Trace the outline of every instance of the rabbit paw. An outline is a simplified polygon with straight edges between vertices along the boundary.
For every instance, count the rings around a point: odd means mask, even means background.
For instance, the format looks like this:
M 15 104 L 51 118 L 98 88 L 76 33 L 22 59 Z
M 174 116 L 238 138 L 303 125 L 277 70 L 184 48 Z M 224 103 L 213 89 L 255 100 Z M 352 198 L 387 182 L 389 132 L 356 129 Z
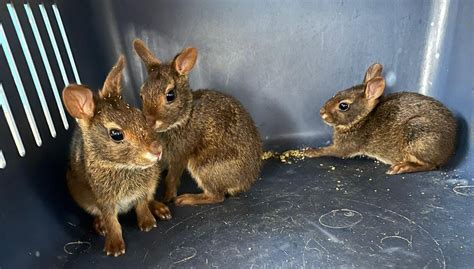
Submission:
M 176 205 L 180 206 L 191 205 L 196 205 L 195 200 L 195 199 L 194 195 L 190 194 L 183 194 L 177 197 L 176 197 L 174 201 Z
M 169 220 L 172 218 L 171 213 L 168 207 L 163 203 L 156 201 L 151 201 L 150 204 L 150 209 L 155 216 L 163 220 Z
M 105 245 L 104 250 L 107 256 L 112 256 L 117 257 L 121 255 L 125 254 L 125 243 L 121 237 L 114 237 L 110 238 L 108 237 L 107 236 Z
M 192 205 L 192 206 L 202 204 L 212 204 L 219 203 L 224 201 L 224 196 L 215 196 L 202 193 L 203 194 L 183 194 L 179 196 L 175 199 L 175 204 L 179 206 Z
M 436 168 L 436 166 L 428 163 L 423 163 L 421 164 L 409 162 L 402 162 L 392 165 L 390 168 L 386 173 L 390 175 L 418 172 L 432 170 Z
M 105 226 L 105 224 L 102 218 L 103 217 L 96 217 L 94 218 L 93 225 L 94 230 L 100 235 L 103 236 L 105 236 L 107 233 Z
M 392 165 L 386 173 L 387 174 L 392 175 L 404 173 L 408 168 L 406 163 L 399 163 Z
M 147 216 L 143 216 L 138 218 L 138 225 L 140 230 L 143 231 L 147 232 L 154 228 L 155 227 L 157 227 L 155 218 L 151 215 Z

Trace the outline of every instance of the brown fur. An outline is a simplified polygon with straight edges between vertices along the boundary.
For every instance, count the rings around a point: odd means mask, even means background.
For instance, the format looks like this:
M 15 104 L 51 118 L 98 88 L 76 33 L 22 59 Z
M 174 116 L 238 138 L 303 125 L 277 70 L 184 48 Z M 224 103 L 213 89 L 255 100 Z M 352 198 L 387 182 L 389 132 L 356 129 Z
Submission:
M 334 127 L 333 144 L 327 147 L 316 149 L 309 149 L 304 152 L 307 157 L 332 156 L 346 158 L 360 155 L 364 155 L 374 158 L 391 165 L 388 174 L 396 174 L 432 170 L 437 168 L 446 163 L 453 154 L 455 148 L 456 122 L 451 112 L 438 101 L 430 97 L 415 93 L 404 92 L 390 94 L 380 98 L 386 85 L 381 75 L 383 67 L 379 64 L 375 64 L 368 69 L 363 83 L 338 93 L 332 98 L 326 102 L 320 112 L 323 120 Z M 351 105 L 347 111 L 341 111 L 337 108 L 342 100 Z
M 234 195 L 247 190 L 256 179 L 261 169 L 261 163 L 262 143 L 256 127 L 250 116 L 239 102 L 232 97 L 216 91 L 208 90 L 191 91 L 187 75 L 195 64 L 197 56 L 197 50 L 193 48 L 186 48 L 169 63 L 160 63 L 146 47 L 141 40 L 134 40 L 134 46 L 136 51 L 146 65 L 148 72 L 148 77 L 142 87 L 141 94 L 143 102 L 143 109 L 149 123 L 154 127 L 157 134 L 164 142 L 166 146 L 164 150 L 168 171 L 166 179 L 165 201 L 169 201 L 175 198 L 176 205 L 190 205 L 222 202 L 226 194 Z M 204 193 L 200 194 L 186 194 L 176 197 L 176 188 L 182 173 L 186 167 Z M 171 89 L 176 93 L 176 99 L 172 102 L 167 104 L 166 95 Z
M 99 234 L 107 236 L 104 251 L 109 255 L 117 256 L 125 253 L 125 245 L 117 215 L 128 211 L 131 207 L 135 207 L 139 228 L 146 231 L 156 226 L 156 221 L 150 209 L 160 218 L 168 219 L 171 217 L 168 208 L 163 204 L 152 200 L 158 181 L 160 169 L 156 162 L 161 152 L 161 147 L 155 140 L 151 131 L 146 124 L 143 114 L 137 108 L 132 108 L 122 100 L 120 84 L 124 60 L 121 56 L 119 61 L 109 74 L 101 91 L 97 95 L 83 85 L 70 85 L 63 90 L 63 99 L 69 113 L 78 120 L 78 128 L 76 128 L 72 139 L 70 164 L 67 174 L 67 181 L 70 192 L 73 198 L 82 208 L 95 217 L 94 228 Z M 124 139 L 120 142 L 113 141 L 109 134 L 110 129 L 119 129 L 123 131 Z

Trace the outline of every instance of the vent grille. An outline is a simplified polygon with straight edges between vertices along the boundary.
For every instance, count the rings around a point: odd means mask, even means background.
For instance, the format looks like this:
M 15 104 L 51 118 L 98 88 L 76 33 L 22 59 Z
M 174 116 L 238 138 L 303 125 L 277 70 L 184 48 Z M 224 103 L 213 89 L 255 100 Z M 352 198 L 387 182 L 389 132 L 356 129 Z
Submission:
M 50 84 L 56 105 L 58 111 L 64 128 L 68 129 L 69 125 L 59 93 L 61 89 L 56 83 L 54 75 L 42 37 L 38 28 L 38 24 L 43 24 L 46 29 L 48 39 L 51 43 L 53 54 L 60 71 L 61 77 L 65 86 L 70 83 L 63 60 L 61 57 L 60 50 L 45 4 L 38 4 L 41 20 L 37 20 L 29 3 L 23 4 L 23 7 L 34 37 L 36 45 L 32 42 L 28 43 L 13 3 L 5 3 L 8 13 L 16 34 L 9 35 L 5 30 L 4 26 L 0 21 L 0 45 L 4 54 L 19 97 L 31 131 L 38 147 L 42 146 L 42 139 L 38 129 L 35 117 L 39 117 L 39 115 L 34 115 L 27 97 L 23 82 L 26 76 L 21 76 L 15 58 L 24 57 L 36 92 L 36 96 L 39 102 L 51 136 L 56 138 L 56 127 L 51 116 L 51 112 L 45 97 L 42 85 L 47 88 L 45 82 Z M 0 107 L 3 111 L 8 126 L 15 143 L 19 155 L 24 157 L 26 152 L 22 139 L 10 107 L 5 89 L 0 80 Z M 79 75 L 69 43 L 59 10 L 55 3 L 49 7 L 54 15 L 54 19 L 67 55 L 70 66 L 74 75 L 74 81 L 80 84 L 80 80 Z M 36 61 L 39 65 L 40 61 L 46 72 L 47 78 L 41 79 L 37 72 L 38 65 L 36 66 L 30 51 L 35 45 L 38 50 L 41 60 Z M 11 49 L 9 41 L 14 38 L 18 39 L 21 46 L 21 51 L 23 55 L 14 55 Z M 6 155 L 0 148 L 0 170 L 7 166 Z M 9 95 L 15 91 L 8 91 Z

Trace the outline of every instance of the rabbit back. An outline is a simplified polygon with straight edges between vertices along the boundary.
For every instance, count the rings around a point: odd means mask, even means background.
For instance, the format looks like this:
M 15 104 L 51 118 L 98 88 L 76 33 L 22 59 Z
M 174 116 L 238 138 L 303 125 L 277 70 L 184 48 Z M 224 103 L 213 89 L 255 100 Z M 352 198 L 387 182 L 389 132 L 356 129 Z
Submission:
M 364 127 L 357 131 L 354 135 L 358 135 L 367 141 L 359 141 L 360 145 L 364 145 L 360 150 L 363 155 L 374 157 L 388 164 L 398 163 L 410 155 L 439 166 L 447 162 L 454 151 L 455 145 L 456 123 L 452 113 L 443 105 L 438 101 L 430 97 L 416 93 L 402 92 L 400 93 L 393 93 L 381 98 L 380 102 L 363 123 Z

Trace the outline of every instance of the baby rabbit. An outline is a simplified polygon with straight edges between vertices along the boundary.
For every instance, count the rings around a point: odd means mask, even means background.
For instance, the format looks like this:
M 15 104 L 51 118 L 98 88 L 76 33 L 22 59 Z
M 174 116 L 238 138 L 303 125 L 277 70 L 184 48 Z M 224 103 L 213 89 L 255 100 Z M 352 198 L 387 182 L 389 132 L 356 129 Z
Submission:
M 148 231 L 157 225 L 152 212 L 161 219 L 170 219 L 171 215 L 167 206 L 153 199 L 160 171 L 157 161 L 162 157 L 162 146 L 154 140 L 152 132 L 147 126 L 144 116 L 138 109 L 132 108 L 122 100 L 121 91 L 121 80 L 125 57 L 121 56 L 117 63 L 109 73 L 99 94 L 95 94 L 89 89 L 82 85 L 69 85 L 63 90 L 62 97 L 67 110 L 71 116 L 77 119 L 78 126 L 75 130 L 72 139 L 70 163 L 67 173 L 67 184 L 73 199 L 86 211 L 95 217 L 94 228 L 99 234 L 107 236 L 104 250 L 107 255 L 117 256 L 125 253 L 125 245 L 122 235 L 121 227 L 118 221 L 117 214 L 127 212 L 131 207 L 135 207 L 139 228 L 144 231 Z
M 248 190 L 259 174 L 261 167 L 262 142 L 253 120 L 240 103 L 232 97 L 212 90 L 202 90 L 192 91 L 189 85 L 188 74 L 196 63 L 198 51 L 194 48 L 186 48 L 169 63 L 162 63 L 152 54 L 141 40 L 134 40 L 133 44 L 136 52 L 144 63 L 148 72 L 148 77 L 142 86 L 141 93 L 144 111 L 148 124 L 152 126 L 157 134 L 164 142 L 165 159 L 168 166 L 168 172 L 165 182 L 165 201 L 173 200 L 178 206 L 187 205 L 208 204 L 222 202 L 226 194 L 233 195 Z M 185 167 L 200 187 L 204 192 L 200 194 L 184 194 L 176 197 L 177 185 Z
M 377 63 L 368 68 L 363 83 L 338 93 L 332 98 L 328 100 L 320 111 L 321 118 L 334 128 L 333 144 L 319 149 L 309 149 L 305 151 L 305 156 L 309 157 L 332 156 L 344 158 L 363 155 L 374 158 L 391 166 L 387 174 L 397 174 L 431 170 L 436 169 L 447 162 L 455 149 L 456 123 L 450 111 L 435 99 L 420 94 L 406 92 L 390 94 L 386 96 L 382 96 L 385 86 L 385 80 L 381 77 L 382 65 Z

